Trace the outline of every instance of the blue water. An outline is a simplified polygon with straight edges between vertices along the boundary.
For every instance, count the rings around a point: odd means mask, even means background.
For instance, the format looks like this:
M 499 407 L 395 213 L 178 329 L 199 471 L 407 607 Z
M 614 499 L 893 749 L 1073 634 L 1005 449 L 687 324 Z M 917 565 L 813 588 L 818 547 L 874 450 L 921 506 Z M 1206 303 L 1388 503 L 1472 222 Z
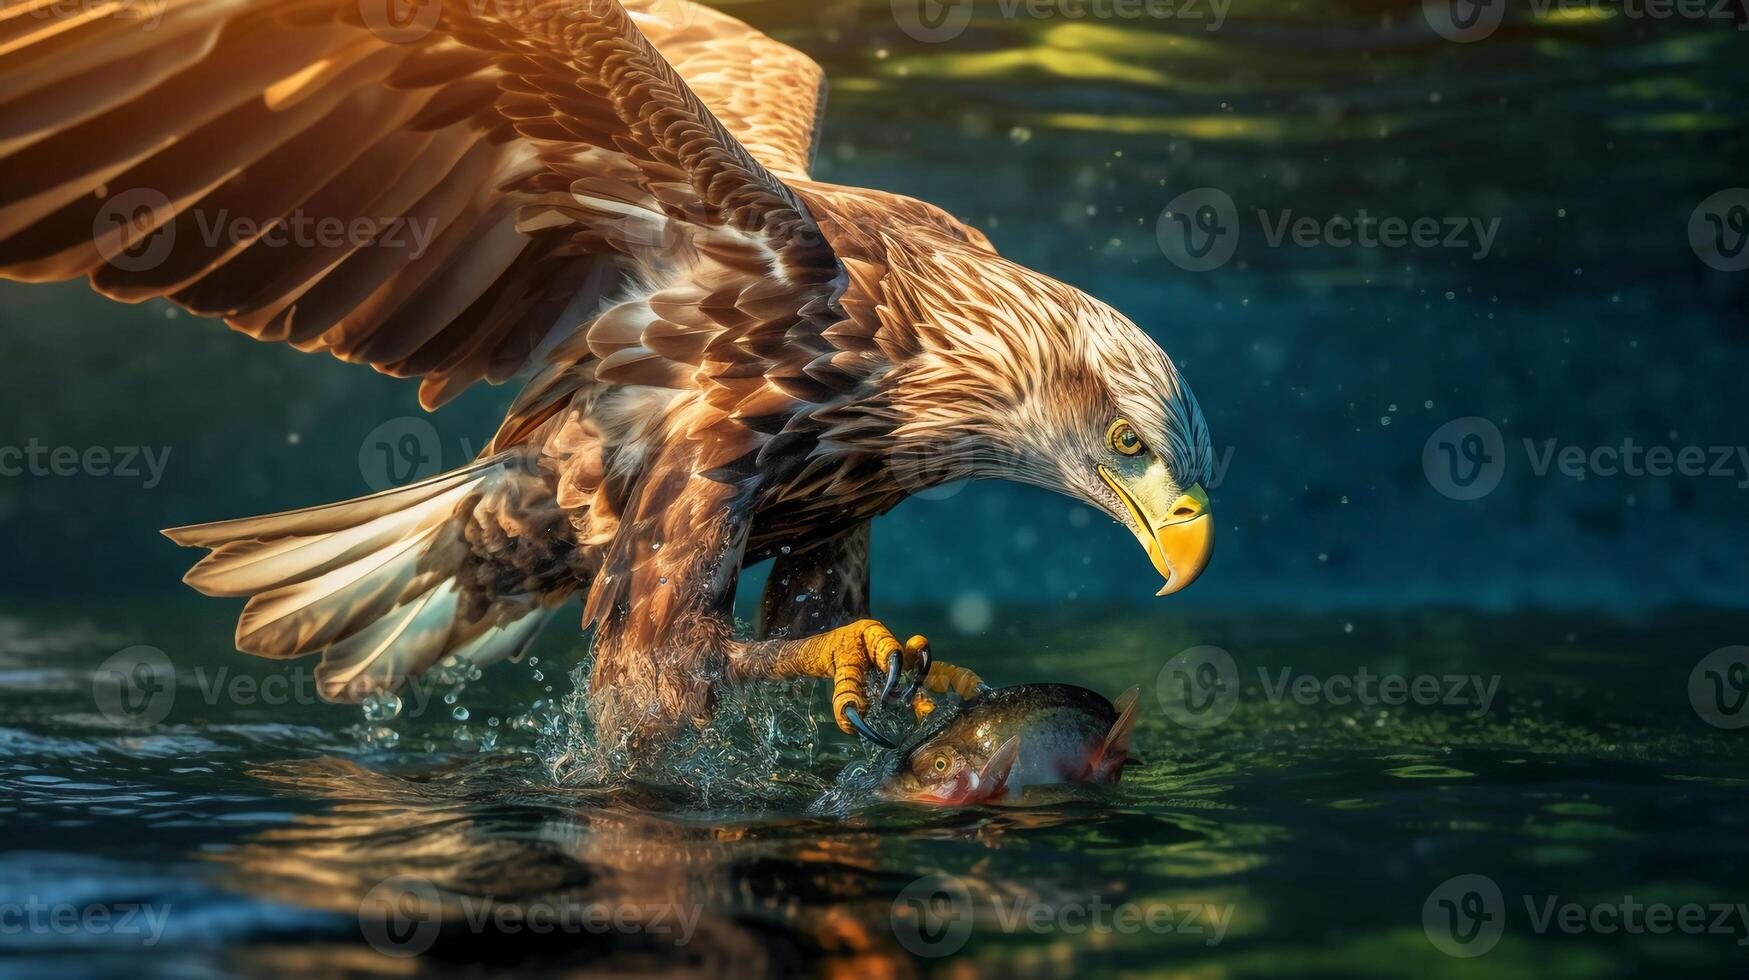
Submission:
M 753 693 L 635 779 L 589 780 L 567 722 L 546 700 L 567 693 L 571 642 L 549 638 L 532 657 L 464 687 L 408 693 L 400 718 L 376 725 L 355 708 L 314 703 L 307 668 L 239 658 L 228 650 L 226 618 L 192 600 L 109 607 L 99 622 L 75 603 L 0 611 L 0 696 L 5 702 L 0 913 L 105 910 L 107 922 L 75 929 L 0 928 L 0 949 L 22 975 L 384 975 L 566 971 L 790 973 L 1119 975 L 1138 970 L 1221 976 L 1547 975 L 1621 977 L 1679 969 L 1690 976 L 1739 974 L 1749 931 L 1738 910 L 1749 890 L 1748 779 L 1738 713 L 1707 716 L 1686 687 L 1698 654 L 1745 632 L 1741 614 L 1603 620 L 1554 614 L 1066 615 L 1050 609 L 1002 609 L 997 627 L 970 638 L 923 609 L 899 613 L 999 684 L 1065 679 L 1112 694 L 1135 684 L 1144 690 L 1133 765 L 1117 788 L 1022 798 L 1023 805 L 947 811 L 861 801 L 839 815 L 810 815 L 809 805 L 846 766 L 868 766 L 870 753 L 835 734 L 820 694 Z M 1169 680 L 1180 650 L 1219 641 L 1237 682 L 1200 716 Z M 114 652 L 144 643 L 164 651 L 176 680 L 136 695 L 146 714 L 114 709 Z M 1633 932 L 1606 911 L 1630 902 L 1704 917 L 1699 931 Z M 1438 904 L 1478 875 L 1494 888 L 1477 918 L 1446 924 Z M 1350 693 L 1341 680 L 1369 674 L 1438 693 L 1435 700 Z M 1474 960 L 1447 955 L 1439 944 L 1493 918 L 1501 929 L 1473 937 Z M 1563 929 L 1547 910 L 1573 905 L 1603 925 Z

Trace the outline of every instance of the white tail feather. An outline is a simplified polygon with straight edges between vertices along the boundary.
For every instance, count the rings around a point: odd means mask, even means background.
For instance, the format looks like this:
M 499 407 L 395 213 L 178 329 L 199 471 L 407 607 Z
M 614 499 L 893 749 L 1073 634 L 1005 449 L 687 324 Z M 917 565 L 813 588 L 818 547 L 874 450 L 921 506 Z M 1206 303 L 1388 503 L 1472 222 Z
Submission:
M 461 484 L 478 481 L 490 471 L 501 469 L 506 461 L 506 454 L 499 454 L 421 482 L 346 501 L 273 514 L 169 529 L 162 532 L 174 542 L 182 546 L 213 548 L 245 539 L 267 540 L 295 536 L 309 536 L 354 526 L 399 512 Z
M 412 602 L 383 617 L 329 649 L 316 673 L 319 693 L 328 700 L 353 701 L 359 698 L 352 691 L 392 690 L 435 663 L 442 654 L 452 628 L 458 600 L 454 584 L 447 581 Z
M 469 553 L 462 531 L 470 514 L 463 505 L 506 476 L 508 455 L 500 455 L 420 483 L 359 499 L 285 513 L 175 529 L 163 532 L 177 543 L 214 549 L 184 579 L 209 596 L 251 596 L 237 625 L 237 648 L 257 655 L 283 658 L 321 652 L 324 657 L 316 672 L 319 693 L 327 700 L 353 702 L 374 691 L 392 690 L 449 655 L 478 666 L 522 655 L 551 611 L 539 595 L 498 595 L 477 620 L 463 621 L 463 585 L 455 577 Z
M 184 581 L 207 595 L 247 596 L 306 580 L 354 563 L 411 535 L 435 513 L 447 514 L 466 494 L 472 485 L 464 484 L 435 497 L 431 506 L 410 507 L 355 526 L 312 536 L 287 537 L 276 540 L 251 539 L 224 545 L 202 560 L 185 576 Z

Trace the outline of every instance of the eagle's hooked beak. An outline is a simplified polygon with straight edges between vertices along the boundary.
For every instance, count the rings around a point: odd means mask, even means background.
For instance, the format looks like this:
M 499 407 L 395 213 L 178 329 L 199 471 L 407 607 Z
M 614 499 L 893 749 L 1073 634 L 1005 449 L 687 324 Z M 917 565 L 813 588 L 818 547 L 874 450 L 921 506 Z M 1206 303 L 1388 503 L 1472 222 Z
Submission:
M 1172 594 L 1190 584 L 1205 568 L 1212 553 L 1214 524 L 1209 513 L 1208 495 L 1198 483 L 1170 500 L 1166 498 L 1171 482 L 1165 475 L 1163 465 L 1156 463 L 1134 477 L 1127 477 L 1102 466 L 1098 466 L 1100 476 L 1124 504 L 1132 519 L 1132 529 L 1166 582 L 1156 595 Z

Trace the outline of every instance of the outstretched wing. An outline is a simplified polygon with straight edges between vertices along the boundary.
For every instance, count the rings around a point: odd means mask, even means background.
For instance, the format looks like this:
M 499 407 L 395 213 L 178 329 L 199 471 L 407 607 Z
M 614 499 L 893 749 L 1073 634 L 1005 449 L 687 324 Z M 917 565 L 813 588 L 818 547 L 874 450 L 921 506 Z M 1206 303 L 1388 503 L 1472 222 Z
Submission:
M 627 0 L 632 19 L 731 134 L 762 164 L 785 180 L 808 177 L 817 140 L 819 120 L 825 108 L 824 72 L 811 58 L 725 14 L 686 0 Z
M 78 16 L 30 16 L 36 4 L 0 14 L 0 276 L 33 282 L 89 276 L 94 289 L 124 302 L 162 296 L 251 336 L 329 353 L 398 376 L 422 376 L 421 401 L 433 408 L 478 379 L 500 382 L 526 368 L 632 278 L 660 278 L 680 242 L 758 279 L 771 278 L 802 294 L 828 289 L 839 270 L 805 208 L 774 173 L 804 175 L 818 101 L 818 66 L 727 16 L 673 0 L 574 0 L 437 0 L 396 21 L 402 5 L 339 0 L 167 0 L 154 24 L 138 20 L 132 3 L 83 7 Z M 642 25 L 697 81 L 702 100 L 636 25 Z M 784 303 L 798 309 L 814 297 L 800 294 Z

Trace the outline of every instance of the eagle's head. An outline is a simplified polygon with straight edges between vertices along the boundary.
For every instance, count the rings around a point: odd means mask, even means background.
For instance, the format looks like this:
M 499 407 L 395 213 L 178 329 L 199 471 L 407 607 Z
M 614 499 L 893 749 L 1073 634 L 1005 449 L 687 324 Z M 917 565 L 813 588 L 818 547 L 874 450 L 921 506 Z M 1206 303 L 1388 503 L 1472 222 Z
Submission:
M 895 264 L 888 323 L 904 322 L 913 345 L 890 378 L 898 448 L 936 461 L 929 472 L 941 481 L 965 478 L 1012 479 L 1064 493 L 1100 509 L 1130 529 L 1164 579 L 1161 596 L 1184 588 L 1204 570 L 1213 549 L 1213 524 L 1206 487 L 1212 480 L 1214 456 L 1204 415 L 1172 361 L 1142 329 L 1113 309 L 1072 287 L 981 251 L 942 246 L 915 250 Z

